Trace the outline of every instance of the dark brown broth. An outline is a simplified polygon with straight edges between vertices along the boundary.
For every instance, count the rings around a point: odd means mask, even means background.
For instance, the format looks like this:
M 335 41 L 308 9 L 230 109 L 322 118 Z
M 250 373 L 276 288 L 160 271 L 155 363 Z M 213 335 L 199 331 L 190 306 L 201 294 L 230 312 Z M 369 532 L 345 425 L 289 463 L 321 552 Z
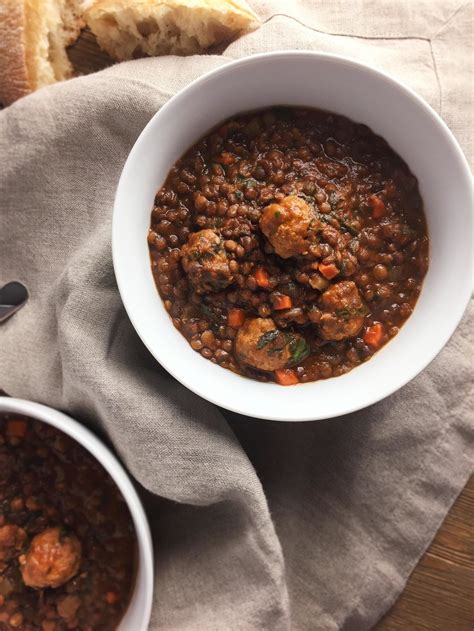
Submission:
M 292 382 L 305 382 L 341 375 L 367 360 L 397 333 L 414 309 L 428 265 L 428 235 L 418 183 L 404 161 L 378 136 L 365 126 L 328 112 L 304 108 L 278 107 L 237 116 L 214 129 L 197 143 L 173 166 L 163 187 L 157 192 L 148 239 L 153 273 L 160 294 L 174 324 L 198 352 L 211 361 L 233 371 L 263 381 L 282 381 L 277 373 L 246 364 L 236 352 L 235 340 L 241 326 L 229 326 L 229 312 L 242 309 L 245 319 L 272 319 L 275 329 L 304 340 L 307 349 L 300 360 L 284 366 Z M 296 196 L 306 204 L 316 219 L 311 250 L 283 259 L 262 232 L 261 216 L 272 203 L 280 206 Z M 208 254 L 210 262 L 189 260 L 189 254 L 203 256 L 188 246 L 191 234 L 212 230 L 220 240 Z M 201 265 L 214 287 L 189 281 L 197 265 Z M 325 294 L 338 283 L 347 296 Z M 354 335 L 330 340 L 356 329 L 358 316 L 363 323 Z M 267 287 L 256 281 L 261 269 L 268 278 Z M 334 278 L 325 278 L 321 271 L 330 274 L 337 270 Z M 291 308 L 281 309 L 290 297 Z M 301 232 L 305 226 L 294 224 Z M 229 264 L 236 272 L 226 271 Z M 212 256 L 217 262 L 212 270 Z
M 134 582 L 136 543 L 134 527 L 128 508 L 118 488 L 105 470 L 91 454 L 68 436 L 45 423 L 11 414 L 0 416 L 0 630 L 20 628 L 24 631 L 64 631 L 69 628 L 84 631 L 114 631 L 128 606 Z M 60 528 L 61 538 L 76 537 L 82 548 L 78 572 L 61 586 L 35 589 L 23 583 L 20 561 L 28 551 L 35 536 L 55 528 Z M 17 546 L 7 536 L 13 526 L 17 531 Z

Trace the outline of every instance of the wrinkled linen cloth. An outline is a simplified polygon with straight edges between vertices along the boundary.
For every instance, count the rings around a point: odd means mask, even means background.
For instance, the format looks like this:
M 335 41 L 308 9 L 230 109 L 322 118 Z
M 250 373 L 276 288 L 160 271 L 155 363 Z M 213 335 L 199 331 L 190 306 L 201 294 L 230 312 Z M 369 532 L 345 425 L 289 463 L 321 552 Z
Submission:
M 470 473 L 473 441 L 472 404 L 471 321 L 466 317 L 445 349 L 420 376 L 389 398 L 365 410 L 337 419 L 293 425 L 243 418 L 219 410 L 182 387 L 148 354 L 126 317 L 115 282 L 111 254 L 111 222 L 114 193 L 127 154 L 147 121 L 171 95 L 205 71 L 254 52 L 294 48 L 339 53 L 373 64 L 406 82 L 440 112 L 472 160 L 472 77 L 470 73 L 472 18 L 470 3 L 453 1 L 279 1 L 251 2 L 263 21 L 262 28 L 231 43 L 221 55 L 146 59 L 120 64 L 98 73 L 44 89 L 0 112 L 0 282 L 22 280 L 32 293 L 28 305 L 0 327 L 0 387 L 13 396 L 32 399 L 66 411 L 107 438 L 141 487 L 150 516 L 155 545 L 155 598 L 150 629 L 170 631 L 355 630 L 371 628 L 396 599 Z

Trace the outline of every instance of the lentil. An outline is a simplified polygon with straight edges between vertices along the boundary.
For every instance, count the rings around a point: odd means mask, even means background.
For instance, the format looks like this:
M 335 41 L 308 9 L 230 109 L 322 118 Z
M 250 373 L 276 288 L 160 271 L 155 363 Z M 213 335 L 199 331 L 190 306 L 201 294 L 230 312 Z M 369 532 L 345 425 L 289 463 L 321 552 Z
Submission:
M 202 356 L 233 371 L 263 381 L 275 381 L 276 374 L 245 363 L 235 350 L 241 328 L 226 325 L 230 308 L 242 312 L 241 322 L 258 319 L 284 331 L 288 341 L 299 349 L 296 364 L 291 351 L 281 353 L 290 359 L 289 365 L 281 366 L 288 383 L 313 381 L 343 374 L 371 357 L 389 338 L 395 336 L 414 308 L 428 265 L 428 236 L 417 182 L 401 158 L 367 127 L 327 112 L 302 108 L 277 107 L 236 117 L 201 139 L 173 166 L 163 187 L 156 195 L 148 238 L 152 270 L 159 293 L 176 326 Z M 272 332 L 266 324 L 262 341 L 254 340 L 260 354 Z M 381 343 L 367 345 L 362 338 L 371 329 L 370 340 Z M 188 245 L 196 235 L 202 240 L 199 248 Z M 192 278 L 184 269 L 193 269 Z M 250 333 L 245 343 L 253 343 Z M 375 332 L 382 325 L 383 335 Z M 258 323 L 248 331 L 260 329 Z
M 94 457 L 80 445 L 58 430 L 42 422 L 9 414 L 1 414 L 0 419 L 0 492 L 2 516 L 0 530 L 0 630 L 21 629 L 32 631 L 61 631 L 68 628 L 84 631 L 92 628 L 107 631 L 116 630 L 128 604 L 133 585 L 135 554 L 134 528 L 127 506 L 114 482 Z M 108 604 L 103 600 L 108 590 L 117 594 L 114 603 Z M 8 440 L 14 433 L 15 447 Z

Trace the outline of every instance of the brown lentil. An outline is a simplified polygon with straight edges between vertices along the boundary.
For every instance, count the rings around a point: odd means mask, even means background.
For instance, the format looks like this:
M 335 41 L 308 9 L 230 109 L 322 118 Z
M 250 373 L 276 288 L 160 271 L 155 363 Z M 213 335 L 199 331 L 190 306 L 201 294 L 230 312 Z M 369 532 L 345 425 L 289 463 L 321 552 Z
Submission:
M 117 628 L 127 607 L 133 586 L 135 558 L 135 531 L 127 506 L 114 482 L 95 458 L 76 442 L 58 430 L 42 422 L 11 414 L 1 414 L 0 419 L 0 497 L 2 501 L 0 527 L 0 630 L 20 629 L 26 631 L 62 631 L 68 628 L 78 631 L 88 631 L 92 628 L 111 631 Z M 103 600 L 110 591 L 116 595 L 111 605 Z
M 230 310 L 242 310 L 244 320 L 255 318 L 270 319 L 289 336 L 300 335 L 310 352 L 292 368 L 300 383 L 344 374 L 372 356 L 380 346 L 396 334 L 414 308 L 428 265 L 428 236 L 417 182 L 401 158 L 368 128 L 331 113 L 311 109 L 278 107 L 235 117 L 201 139 L 173 166 L 163 188 L 156 195 L 148 238 L 153 274 L 166 308 L 176 326 L 202 356 L 233 371 L 264 381 L 275 380 L 275 375 L 239 363 L 233 345 L 240 326 L 228 326 Z M 312 217 L 306 248 L 287 258 L 279 257 L 278 243 L 270 240 L 261 229 L 262 215 L 270 204 L 283 204 L 288 196 L 296 196 L 305 203 Z M 217 234 L 220 242 L 206 255 L 211 279 L 218 261 L 221 284 L 211 290 L 195 287 L 183 268 L 183 248 L 192 234 L 204 230 Z M 323 303 L 333 290 L 347 281 L 362 307 L 345 307 L 343 301 L 328 312 Z M 364 342 L 365 334 L 382 323 L 382 333 L 377 348 Z M 323 337 L 329 320 L 335 318 L 340 336 L 336 341 Z M 352 321 L 362 324 L 356 335 L 346 335 Z

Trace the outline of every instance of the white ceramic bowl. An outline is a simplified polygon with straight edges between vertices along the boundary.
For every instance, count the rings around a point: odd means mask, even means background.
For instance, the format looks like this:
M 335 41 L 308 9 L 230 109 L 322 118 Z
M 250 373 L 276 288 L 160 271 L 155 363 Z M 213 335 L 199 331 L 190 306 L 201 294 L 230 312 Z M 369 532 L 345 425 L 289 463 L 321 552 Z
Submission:
M 454 137 L 438 115 L 416 94 L 392 78 L 374 69 L 345 58 L 319 53 L 291 51 L 257 55 L 230 63 L 199 78 L 169 100 L 145 127 L 126 161 L 117 190 L 113 220 L 113 255 L 116 277 L 123 302 L 134 327 L 149 350 L 168 371 L 192 391 L 225 408 L 254 417 L 290 421 L 330 418 L 363 408 L 389 395 L 415 377 L 439 352 L 453 333 L 465 309 L 471 290 L 471 175 L 466 161 Z M 262 383 L 239 376 L 202 358 L 173 326 L 158 294 L 152 276 L 146 239 L 154 196 L 163 183 L 172 165 L 196 140 L 221 121 L 237 113 L 273 105 L 311 106 L 332 111 L 363 123 L 385 138 L 407 163 L 418 179 L 427 217 L 430 241 L 430 266 L 415 310 L 398 335 L 368 362 L 341 377 L 288 387 Z
M 15 413 L 27 416 L 44 422 L 62 431 L 78 442 L 94 456 L 103 466 L 113 479 L 121 492 L 129 508 L 136 532 L 138 563 L 134 589 L 129 606 L 119 626 L 119 631 L 147 631 L 149 623 L 153 596 L 153 552 L 151 536 L 146 516 L 139 498 L 131 482 L 122 466 L 108 448 L 91 432 L 72 418 L 56 410 L 34 402 L 18 399 L 0 396 L 0 413 Z

